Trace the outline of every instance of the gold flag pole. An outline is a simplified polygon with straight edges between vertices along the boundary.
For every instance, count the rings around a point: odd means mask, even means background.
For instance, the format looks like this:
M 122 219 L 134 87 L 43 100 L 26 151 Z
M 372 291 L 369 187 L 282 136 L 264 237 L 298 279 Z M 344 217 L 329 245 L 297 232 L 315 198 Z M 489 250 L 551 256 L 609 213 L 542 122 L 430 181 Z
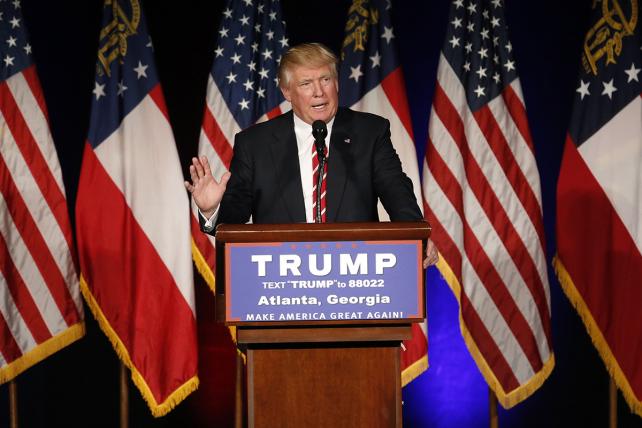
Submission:
M 128 428 L 129 416 L 129 392 L 128 387 L 127 368 L 121 360 L 120 365 L 120 407 L 120 428 Z
M 17 399 L 18 401 L 17 392 L 17 384 L 14 378 L 9 383 L 9 396 L 10 418 L 10 428 L 18 428 L 18 406 Z
M 491 388 L 489 386 L 489 428 L 498 428 L 499 424 L 498 423 L 498 402 L 497 397 Z
M 617 428 L 617 388 L 615 383 L 613 377 L 610 377 L 609 384 L 609 428 Z

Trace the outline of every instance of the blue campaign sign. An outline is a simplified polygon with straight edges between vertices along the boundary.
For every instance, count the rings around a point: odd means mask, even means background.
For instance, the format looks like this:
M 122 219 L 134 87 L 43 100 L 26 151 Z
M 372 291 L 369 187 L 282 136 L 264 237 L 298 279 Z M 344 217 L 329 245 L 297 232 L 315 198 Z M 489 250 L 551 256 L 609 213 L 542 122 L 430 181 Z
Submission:
M 382 241 L 330 242 L 230 243 L 225 246 L 226 268 L 226 321 L 231 323 L 248 322 L 371 320 L 376 319 L 424 319 L 423 295 L 422 245 L 420 240 Z

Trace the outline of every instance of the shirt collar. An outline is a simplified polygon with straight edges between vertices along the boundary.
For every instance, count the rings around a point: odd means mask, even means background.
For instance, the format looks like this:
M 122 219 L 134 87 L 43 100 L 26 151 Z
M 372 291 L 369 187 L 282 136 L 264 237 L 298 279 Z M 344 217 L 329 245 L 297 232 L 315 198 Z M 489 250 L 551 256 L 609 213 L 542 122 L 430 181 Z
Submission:
M 311 125 L 307 123 L 300 118 L 293 111 L 294 123 L 294 130 L 297 137 L 297 143 L 300 139 L 305 141 L 302 141 L 299 143 L 305 143 L 308 138 L 312 135 L 312 129 Z M 336 115 L 326 124 L 327 128 L 326 145 L 329 145 L 329 137 L 331 134 L 333 125 Z

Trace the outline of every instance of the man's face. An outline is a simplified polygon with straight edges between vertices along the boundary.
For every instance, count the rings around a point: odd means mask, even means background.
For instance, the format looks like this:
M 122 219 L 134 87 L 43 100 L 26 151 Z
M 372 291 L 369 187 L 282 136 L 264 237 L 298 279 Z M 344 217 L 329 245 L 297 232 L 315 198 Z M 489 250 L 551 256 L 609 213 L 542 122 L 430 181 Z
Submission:
M 338 83 L 336 78 L 332 74 L 330 65 L 318 67 L 294 66 L 290 71 L 290 78 L 287 87 L 281 87 L 284 96 L 292 105 L 292 109 L 297 116 L 310 125 L 316 120 L 322 120 L 327 123 L 334 117 L 337 111 L 338 103 Z

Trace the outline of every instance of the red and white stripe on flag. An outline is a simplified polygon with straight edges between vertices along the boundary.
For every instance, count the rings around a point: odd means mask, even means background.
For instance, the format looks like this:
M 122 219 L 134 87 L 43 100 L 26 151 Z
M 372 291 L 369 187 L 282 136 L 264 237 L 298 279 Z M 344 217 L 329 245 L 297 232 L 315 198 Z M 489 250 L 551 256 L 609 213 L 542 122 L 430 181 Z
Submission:
M 421 201 L 419 172 L 409 110 L 407 101 L 403 76 L 401 67 L 398 67 L 380 82 L 381 83 L 365 94 L 358 102 L 351 106 L 352 109 L 377 114 L 388 119 L 390 123 L 391 140 L 396 151 L 400 158 L 404 172 L 411 179 L 417 200 Z M 412 324 L 412 338 L 403 342 L 401 358 L 402 372 L 402 386 L 406 385 L 426 370 L 428 366 L 428 357 L 427 328 L 426 322 Z M 379 218 L 385 222 L 389 217 L 382 205 L 379 203 Z
M 60 166 L 49 128 L 45 104 L 34 66 L 32 65 L 0 83 L 0 384 L 10 380 L 25 370 L 84 335 L 83 311 L 76 268 L 72 255 L 73 242 Z
M 402 169 L 412 182 L 416 200 L 421 202 L 421 195 L 418 164 L 402 70 L 397 57 L 395 35 L 391 15 L 390 2 L 376 0 L 362 1 L 354 0 L 349 8 L 346 23 L 346 31 L 341 54 L 342 61 L 339 74 L 340 88 L 340 104 L 349 106 L 355 110 L 377 114 L 389 120 L 392 144 L 401 161 Z M 428 365 L 427 327 L 425 320 L 422 324 L 412 323 L 412 338 L 403 342 L 401 357 L 402 381 L 404 386 L 424 371 Z M 385 221 L 390 219 L 380 202 L 378 208 L 379 219 Z
M 233 151 L 234 135 L 241 130 L 229 110 L 221 95 L 215 82 L 210 75 L 208 81 L 205 110 L 199 139 L 198 156 L 205 156 L 209 161 L 213 176 L 218 180 L 229 168 Z M 197 208 L 192 198 L 191 203 L 192 214 L 191 219 L 192 247 L 193 258 L 197 268 L 210 288 L 214 291 L 215 242 L 215 238 L 200 231 Z
M 121 122 L 118 128 L 94 149 L 88 142 L 85 147 L 76 207 L 77 236 L 81 269 L 81 289 L 93 313 L 122 360 L 132 370 L 132 378 L 155 416 L 163 416 L 198 386 L 196 327 L 192 266 L 190 254 L 189 205 L 184 188 L 181 168 L 160 85 L 158 83 Z
M 76 205 L 76 232 L 81 274 L 81 290 L 92 312 L 123 362 L 131 371 L 131 376 L 154 416 L 163 416 L 198 387 L 198 361 L 194 287 L 191 251 L 189 202 L 183 183 L 183 175 L 159 80 L 156 73 L 153 50 L 142 9 L 122 0 L 105 0 L 91 108 L 91 121 L 84 151 Z M 120 40 L 128 49 L 115 49 L 115 40 Z
M 642 300 L 642 52 L 640 45 L 640 24 L 630 26 L 627 30 L 598 38 L 593 30 L 604 22 L 604 9 L 599 3 L 592 6 L 591 29 L 586 35 L 574 104 L 557 186 L 557 254 L 554 265 L 563 290 L 576 308 L 609 372 L 633 412 L 642 416 L 642 312 L 639 307 Z M 639 3 L 633 2 L 617 10 L 625 18 L 638 16 L 640 9 Z M 619 47 L 612 56 L 602 55 L 604 47 L 617 41 Z
M 438 266 L 460 303 L 460 327 L 466 343 L 484 377 L 504 407 L 511 407 L 532 394 L 549 375 L 554 365 L 551 337 L 550 300 L 545 254 L 539 177 L 519 82 L 517 77 L 496 97 L 474 112 L 470 108 L 460 79 L 442 54 L 439 64 L 438 75 L 429 126 L 429 138 L 424 165 L 423 186 L 425 214 L 433 229 L 433 238 L 441 255 Z

